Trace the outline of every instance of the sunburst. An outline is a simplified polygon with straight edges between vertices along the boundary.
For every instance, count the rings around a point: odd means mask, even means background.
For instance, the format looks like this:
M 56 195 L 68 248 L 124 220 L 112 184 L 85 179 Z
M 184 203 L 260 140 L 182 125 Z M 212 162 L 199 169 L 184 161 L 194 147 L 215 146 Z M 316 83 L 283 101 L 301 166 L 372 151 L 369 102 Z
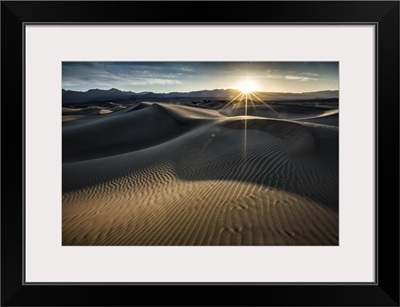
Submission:
M 247 94 L 248 94 L 257 90 L 258 85 L 257 84 L 255 81 L 247 79 L 246 79 L 242 81 L 241 81 L 237 87 L 242 93 Z
M 227 103 L 220 111 L 221 111 L 230 106 L 234 109 L 244 106 L 244 116 L 248 117 L 248 108 L 250 103 L 253 108 L 257 113 L 256 103 L 261 103 L 271 111 L 279 118 L 280 116 L 271 106 L 260 98 L 257 94 L 260 93 L 258 84 L 254 81 L 249 79 L 244 79 L 235 87 L 241 92 Z
M 257 95 L 260 92 L 256 89 L 259 88 L 256 82 L 246 79 L 239 83 L 236 87 L 240 92 L 240 93 L 227 103 L 220 111 L 221 111 L 230 106 L 233 110 L 240 107 L 244 107 L 244 161 L 246 161 L 247 141 L 247 130 L 248 110 L 250 104 L 257 113 L 256 103 L 260 103 L 266 107 L 275 114 L 276 114 L 279 119 L 280 116 L 269 104 L 264 101 Z

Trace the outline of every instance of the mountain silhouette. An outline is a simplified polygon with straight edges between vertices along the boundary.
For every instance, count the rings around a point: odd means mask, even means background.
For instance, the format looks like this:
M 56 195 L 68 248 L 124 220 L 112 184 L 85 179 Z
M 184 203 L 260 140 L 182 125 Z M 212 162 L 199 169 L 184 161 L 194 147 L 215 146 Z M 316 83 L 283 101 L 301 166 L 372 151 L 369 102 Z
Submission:
M 110 90 L 90 89 L 86 92 L 67 90 L 62 89 L 62 100 L 63 104 L 68 103 L 82 103 L 134 99 L 171 99 L 175 98 L 206 99 L 221 99 L 230 100 L 241 94 L 241 91 L 236 89 L 219 89 L 184 92 L 155 93 L 153 92 L 140 92 L 122 91 L 115 88 L 108 89 Z M 338 98 L 338 90 L 326 90 L 324 91 L 308 92 L 300 93 L 268 92 L 254 92 L 260 99 L 268 101 L 291 100 L 308 100 Z

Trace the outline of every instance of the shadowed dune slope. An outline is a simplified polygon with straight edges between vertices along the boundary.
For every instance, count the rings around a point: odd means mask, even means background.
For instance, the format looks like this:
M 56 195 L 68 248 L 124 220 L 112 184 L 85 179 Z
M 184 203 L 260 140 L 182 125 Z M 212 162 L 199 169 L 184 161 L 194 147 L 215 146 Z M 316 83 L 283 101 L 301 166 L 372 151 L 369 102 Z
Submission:
M 119 116 L 112 116 L 102 118 L 84 125 L 71 126 L 65 129 L 63 133 L 63 161 L 85 160 L 124 153 L 150 147 L 168 140 L 188 130 L 188 128 L 191 122 L 182 123 L 168 113 L 165 109 L 158 105 L 154 104 L 146 108 L 142 108 L 133 112 L 119 114 Z
M 315 116 L 297 116 L 308 120 L 284 119 L 272 119 L 256 116 L 237 116 L 227 117 L 213 110 L 168 104 L 142 104 L 141 109 L 129 108 L 106 115 L 100 119 L 83 124 L 69 125 L 63 132 L 63 245 L 338 245 L 338 128 L 322 120 L 338 114 L 324 116 L 326 109 Z M 322 122 L 316 123 L 311 121 L 319 116 Z

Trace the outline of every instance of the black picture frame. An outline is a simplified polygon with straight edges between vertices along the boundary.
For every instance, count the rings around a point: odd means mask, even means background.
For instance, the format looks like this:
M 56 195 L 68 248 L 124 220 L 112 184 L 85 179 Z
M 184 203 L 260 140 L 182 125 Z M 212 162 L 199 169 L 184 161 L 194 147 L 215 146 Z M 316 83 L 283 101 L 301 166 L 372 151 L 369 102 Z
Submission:
M 231 306 L 399 306 L 399 1 L 295 1 L 270 2 L 266 1 L 199 2 L 111 1 L 28 1 L 2 1 L 1 6 L 1 199 L 1 306 L 167 306 L 200 306 L 204 305 Z M 376 282 L 365 284 L 340 283 L 334 284 L 287 284 L 283 283 L 227 284 L 210 283 L 164 284 L 43 284 L 37 285 L 24 283 L 23 270 L 24 264 L 23 217 L 24 195 L 24 61 L 24 24 L 33 23 L 163 23 L 167 24 L 210 23 L 236 24 L 241 23 L 316 24 L 324 23 L 345 24 L 372 24 L 376 26 L 376 224 Z

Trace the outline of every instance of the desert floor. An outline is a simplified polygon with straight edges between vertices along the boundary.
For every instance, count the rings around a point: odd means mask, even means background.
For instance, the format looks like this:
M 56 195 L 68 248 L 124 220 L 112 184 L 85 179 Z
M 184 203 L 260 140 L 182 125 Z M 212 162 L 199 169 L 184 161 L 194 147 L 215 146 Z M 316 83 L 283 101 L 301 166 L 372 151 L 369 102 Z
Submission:
M 194 106 L 165 103 L 143 102 L 125 106 L 114 103 L 78 108 L 63 108 L 62 167 L 63 194 L 62 199 L 62 245 L 333 245 L 338 245 L 338 103 L 271 103 L 272 109 L 260 103 L 245 110 L 243 105 L 234 109 L 230 106 L 223 109 L 219 103 L 204 103 Z

